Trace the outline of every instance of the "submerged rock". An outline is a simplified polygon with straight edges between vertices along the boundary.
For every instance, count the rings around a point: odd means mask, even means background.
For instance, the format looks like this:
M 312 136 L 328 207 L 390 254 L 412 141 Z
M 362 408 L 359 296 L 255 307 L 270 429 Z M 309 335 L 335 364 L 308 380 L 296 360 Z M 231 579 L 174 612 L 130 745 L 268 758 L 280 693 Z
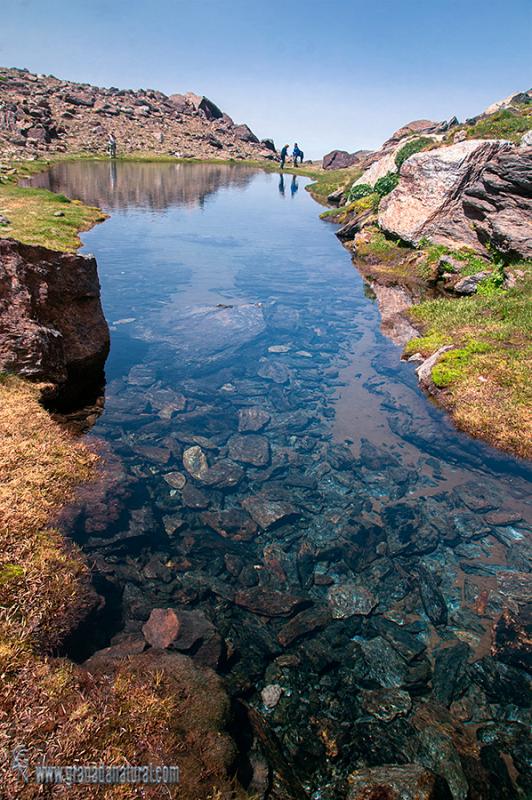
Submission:
M 206 476 L 209 470 L 209 466 L 205 455 L 199 446 L 193 446 L 185 450 L 183 454 L 183 465 L 190 475 L 197 480 L 203 480 Z
M 415 764 L 401 766 L 393 765 L 388 765 L 358 770 L 350 774 L 348 778 L 349 789 L 346 800 L 452 800 L 452 795 L 446 781 L 423 767 Z
M 241 433 L 256 432 L 264 428 L 270 420 L 270 414 L 258 406 L 244 408 L 239 410 L 238 415 L 239 421 L 238 428 Z
M 241 347 L 257 338 L 266 328 L 261 306 L 256 304 L 245 304 L 230 306 L 193 306 L 183 311 L 179 306 L 168 302 L 159 313 L 145 323 L 139 332 L 142 337 L 148 341 L 165 342 L 172 346 L 179 364 L 184 368 L 194 367 L 201 371 L 210 369 L 217 365 L 232 359 Z
M 269 617 L 286 616 L 290 615 L 297 607 L 308 601 L 304 598 L 275 590 L 271 590 L 266 588 L 257 587 L 237 592 L 234 597 L 234 603 L 254 613 Z
M 214 512 L 204 512 L 201 516 L 202 522 L 207 525 L 223 537 L 239 541 L 248 541 L 254 538 L 257 532 L 257 525 L 246 513 L 238 509 L 226 509 Z
M 375 718 L 384 722 L 389 722 L 397 717 L 406 715 L 412 707 L 412 701 L 408 692 L 400 689 L 382 689 L 378 690 L 366 690 L 363 694 L 363 707 L 366 712 Z
M 376 605 L 378 601 L 368 589 L 353 582 L 349 582 L 331 587 L 328 592 L 328 602 L 333 618 L 338 619 L 344 619 L 356 615 L 368 616 Z
M 282 696 L 284 690 L 280 685 L 276 684 L 270 684 L 262 689 L 261 694 L 261 698 L 263 703 L 266 707 L 270 709 L 275 708 L 278 704 Z
M 269 441 L 263 436 L 255 434 L 249 434 L 245 435 L 237 435 L 233 436 L 229 439 L 228 446 L 229 454 L 231 458 L 237 461 L 259 467 L 263 467 L 268 465 L 270 461 L 270 448 Z
M 243 507 L 257 523 L 262 528 L 266 530 L 278 523 L 296 515 L 298 511 L 290 502 L 274 500 L 265 495 L 257 494 L 240 501 Z

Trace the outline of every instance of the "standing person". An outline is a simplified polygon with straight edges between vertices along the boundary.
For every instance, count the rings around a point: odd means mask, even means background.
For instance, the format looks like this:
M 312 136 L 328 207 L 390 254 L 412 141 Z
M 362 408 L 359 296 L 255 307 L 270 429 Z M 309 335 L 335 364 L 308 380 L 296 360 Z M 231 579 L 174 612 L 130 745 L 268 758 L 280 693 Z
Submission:
M 117 147 L 116 144 L 116 140 L 113 133 L 110 133 L 108 139 L 107 147 L 110 158 L 116 158 Z
M 280 168 L 283 169 L 285 165 L 285 162 L 287 157 L 289 145 L 287 143 L 282 149 L 280 155 Z
M 299 157 L 300 161 L 300 164 L 302 164 L 304 155 L 303 151 L 299 148 L 297 143 L 294 144 L 293 153 L 293 160 L 294 166 L 297 166 L 297 160 Z

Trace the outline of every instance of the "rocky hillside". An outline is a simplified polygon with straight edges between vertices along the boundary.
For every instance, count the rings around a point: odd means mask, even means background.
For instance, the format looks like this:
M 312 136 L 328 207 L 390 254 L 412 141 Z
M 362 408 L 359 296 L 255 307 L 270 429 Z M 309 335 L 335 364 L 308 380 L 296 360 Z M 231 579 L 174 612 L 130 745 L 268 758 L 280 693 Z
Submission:
M 276 148 L 271 140 L 260 141 L 247 125 L 236 123 L 207 98 L 192 93 L 167 95 L 159 91 L 148 89 L 129 90 L 114 88 L 103 88 L 61 80 L 53 76 L 35 75 L 26 70 L 0 68 L 0 152 L 4 158 L 20 156 L 28 157 L 51 153 L 104 153 L 110 132 L 116 137 L 118 153 L 148 152 L 189 158 L 250 159 L 273 159 Z

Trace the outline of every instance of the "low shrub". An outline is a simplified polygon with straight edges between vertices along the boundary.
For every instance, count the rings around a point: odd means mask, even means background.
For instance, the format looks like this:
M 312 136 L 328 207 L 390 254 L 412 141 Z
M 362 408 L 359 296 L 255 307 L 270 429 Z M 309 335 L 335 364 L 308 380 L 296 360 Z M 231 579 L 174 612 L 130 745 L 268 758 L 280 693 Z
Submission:
M 369 184 L 360 184 L 358 185 L 353 185 L 350 190 L 348 197 L 348 203 L 354 202 L 354 201 L 370 195 L 375 191 Z
M 388 172 L 387 174 L 377 180 L 374 186 L 373 190 L 382 197 L 390 193 L 394 189 L 395 189 L 399 182 L 399 174 L 392 172 Z
M 404 162 L 412 155 L 423 150 L 434 142 L 434 140 L 428 137 L 420 137 L 410 141 L 401 148 L 398 151 L 395 156 L 395 163 L 399 171 Z

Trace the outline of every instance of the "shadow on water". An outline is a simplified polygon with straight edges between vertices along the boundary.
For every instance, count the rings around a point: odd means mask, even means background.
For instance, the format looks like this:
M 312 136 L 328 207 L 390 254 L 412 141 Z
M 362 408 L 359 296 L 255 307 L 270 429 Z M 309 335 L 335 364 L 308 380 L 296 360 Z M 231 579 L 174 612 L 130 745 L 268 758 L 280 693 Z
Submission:
M 112 331 L 104 411 L 89 435 L 102 450 L 107 467 L 101 480 L 71 513 L 69 529 L 93 563 L 98 586 L 110 601 L 84 637 L 71 642 L 71 653 L 80 660 L 102 645 L 138 638 L 153 608 L 175 608 L 187 623 L 187 640 L 176 639 L 173 647 L 220 671 L 246 722 L 241 744 L 244 751 L 255 740 L 268 761 L 286 772 L 287 785 L 301 785 L 323 800 L 341 795 L 348 771 L 368 765 L 419 762 L 446 776 L 457 798 L 466 798 L 469 784 L 491 799 L 488 786 L 508 753 L 523 787 L 527 697 L 519 647 L 507 643 L 519 640 L 530 569 L 528 466 L 461 435 L 419 391 L 412 366 L 399 361 L 400 350 L 382 335 L 376 305 L 329 226 L 317 219 L 317 207 L 294 176 L 287 203 L 284 178 L 238 166 L 134 164 L 67 163 L 56 166 L 38 183 L 113 211 L 110 220 L 82 237 L 98 259 L 104 308 Z

